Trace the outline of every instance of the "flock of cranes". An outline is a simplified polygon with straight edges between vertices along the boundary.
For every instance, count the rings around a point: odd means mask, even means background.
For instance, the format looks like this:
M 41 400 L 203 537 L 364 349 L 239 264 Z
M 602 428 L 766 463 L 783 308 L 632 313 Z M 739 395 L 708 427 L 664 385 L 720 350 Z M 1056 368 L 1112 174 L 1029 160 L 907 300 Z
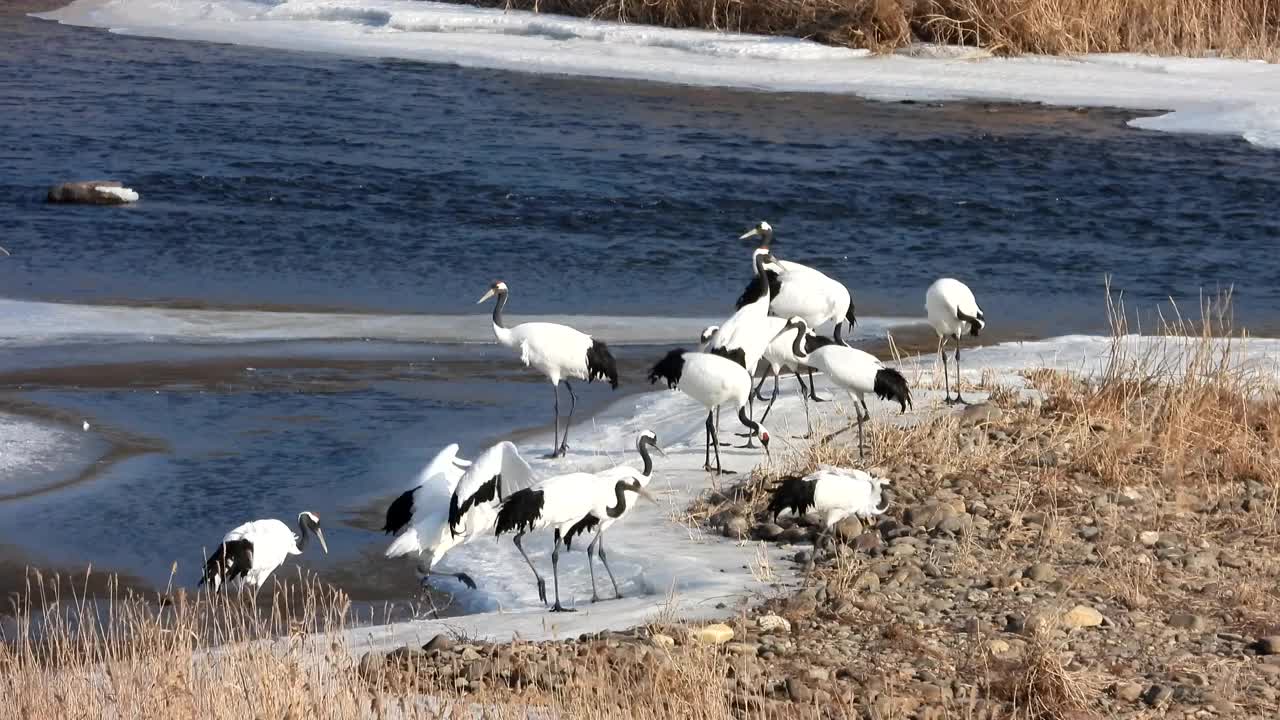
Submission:
M 763 221 L 739 238 L 760 240 L 752 255 L 752 278 L 725 322 L 705 329 L 695 350 L 672 349 L 648 371 L 650 384 L 662 380 L 706 408 L 704 470 L 730 474 L 721 464 L 718 410 L 729 406 L 745 429 L 746 447 L 760 446 L 768 457 L 771 437 L 764 423 L 778 395 L 780 373 L 794 372 L 808 419 L 810 401 L 820 402 L 812 372 L 819 371 L 853 398 L 860 453 L 866 452 L 863 425 L 870 416 L 865 397 L 870 394 L 899 405 L 903 413 L 912 405 L 911 390 L 902 374 L 846 341 L 856 321 L 851 295 L 844 285 L 812 267 L 774 257 L 772 226 Z M 593 601 L 598 600 L 593 558 L 598 554 L 618 598 L 622 596 L 606 555 L 604 533 L 627 515 L 640 499 L 654 500 L 647 488 L 654 475 L 653 453 L 664 455 L 652 430 L 644 430 L 635 441 L 643 469 L 621 465 L 598 472 L 573 472 L 539 479 L 511 442 L 499 442 L 471 461 L 460 458 L 457 443 L 439 452 L 418 478 L 418 482 L 389 505 L 383 530 L 395 538 L 385 553 L 388 558 L 416 554 L 418 579 L 425 586 L 442 557 L 452 548 L 485 536 L 508 534 L 534 574 L 540 601 L 547 603 L 546 582 L 520 543 L 526 532 L 552 530 L 553 611 L 571 611 L 561 604 L 558 577 L 560 554 L 579 536 L 594 532 L 587 549 Z M 576 399 L 570 380 L 606 381 L 616 390 L 619 381 L 616 361 L 605 342 L 560 323 L 532 322 L 507 327 L 502 317 L 511 291 L 499 280 L 477 302 L 493 299 L 492 325 L 496 341 L 517 353 L 521 362 L 545 376 L 554 390 L 554 437 L 548 459 L 565 456 Z M 302 553 L 310 534 L 328 551 L 317 515 L 303 511 L 297 535 L 279 520 L 258 520 L 232 529 L 208 559 L 202 581 L 216 590 L 261 586 L 288 555 Z M 774 490 L 769 512 L 821 513 L 828 528 L 849 515 L 872 517 L 883 512 L 881 490 L 888 482 L 859 470 L 825 467 L 806 477 L 787 477 Z M 937 332 L 947 403 L 964 403 L 960 393 L 960 347 L 964 334 L 978 335 L 986 322 L 971 290 L 958 280 L 943 277 L 927 288 L 925 305 L 929 322 Z M 563 383 L 571 403 L 562 434 L 558 387 Z M 955 397 L 951 396 L 951 377 L 946 348 L 955 342 Z M 473 590 L 477 583 L 464 572 L 451 575 Z M 816 328 L 833 322 L 833 336 L 818 335 Z M 772 375 L 773 394 L 765 399 L 760 390 Z M 754 417 L 754 400 L 768 403 L 758 419 Z

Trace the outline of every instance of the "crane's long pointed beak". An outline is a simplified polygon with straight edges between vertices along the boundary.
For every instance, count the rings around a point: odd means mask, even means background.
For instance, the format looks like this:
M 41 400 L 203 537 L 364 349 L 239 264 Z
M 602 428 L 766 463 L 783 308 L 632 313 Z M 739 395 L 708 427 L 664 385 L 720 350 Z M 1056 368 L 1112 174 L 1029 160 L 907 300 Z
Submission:
M 476 304 L 479 304 L 484 302 L 490 298 L 494 296 L 494 290 L 490 289 L 478 300 Z
M 5 256 L 10 256 L 10 252 L 6 249 L 2 247 L 0 247 L 0 254 L 2 254 Z
M 643 498 L 651 502 L 656 505 L 660 505 L 659 501 L 650 493 L 644 488 L 642 487 L 637 489 L 637 493 Z
M 322 529 L 317 528 L 315 532 L 317 538 L 325 554 L 328 554 L 328 550 L 327 545 Z
M 654 451 L 664 458 L 668 457 L 664 450 L 656 445 L 652 445 Z
M 739 237 L 739 240 L 744 240 L 752 238 L 758 236 L 760 233 L 758 228 L 753 228 Z

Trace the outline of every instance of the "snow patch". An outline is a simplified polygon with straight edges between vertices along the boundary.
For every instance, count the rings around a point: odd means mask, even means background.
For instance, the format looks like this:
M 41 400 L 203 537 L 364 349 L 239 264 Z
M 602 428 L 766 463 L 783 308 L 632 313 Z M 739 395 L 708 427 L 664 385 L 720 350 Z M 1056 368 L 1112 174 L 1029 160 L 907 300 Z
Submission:
M 549 15 L 407 0 L 79 0 L 66 7 L 38 16 L 69 24 L 107 28 L 119 33 L 374 57 L 388 57 L 517 71 L 649 80 L 692 85 L 737 87 L 768 91 L 845 93 L 878 100 L 959 100 L 1032 102 L 1071 107 L 1116 107 L 1161 113 L 1131 122 L 1134 127 L 1171 132 L 1227 134 L 1261 146 L 1280 148 L 1280 65 L 1218 58 L 1167 58 L 1127 54 L 1050 57 L 991 58 L 971 49 L 918 45 L 901 54 L 882 56 L 797 39 L 619 24 Z
M 139 198 L 139 194 L 135 191 L 129 188 L 106 186 L 95 186 L 94 189 L 97 192 L 118 197 L 123 203 L 129 203 L 136 202 Z

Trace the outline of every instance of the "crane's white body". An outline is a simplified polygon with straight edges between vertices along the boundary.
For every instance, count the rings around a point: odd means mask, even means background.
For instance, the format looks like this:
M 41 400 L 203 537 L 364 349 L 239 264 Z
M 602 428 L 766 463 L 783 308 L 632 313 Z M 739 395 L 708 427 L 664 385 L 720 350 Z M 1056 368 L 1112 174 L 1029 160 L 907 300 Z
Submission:
M 728 405 L 736 409 L 746 405 L 752 390 L 752 379 L 747 370 L 733 361 L 721 356 L 708 353 L 692 352 L 684 354 L 684 368 L 678 389 L 711 410 L 723 405 Z
M 492 532 L 501 499 L 514 492 L 533 485 L 536 481 L 533 471 L 519 453 L 515 445 L 508 441 L 501 441 L 480 454 L 462 476 L 457 484 L 454 495 L 460 506 L 473 497 L 488 482 L 496 483 L 497 491 L 490 500 L 471 502 L 455 531 L 470 538 Z
M 392 558 L 414 553 L 428 552 L 429 557 L 425 563 L 427 568 L 433 567 L 449 549 L 474 537 L 464 534 L 455 537 L 449 528 L 448 519 L 449 502 L 470 463 L 458 457 L 459 445 L 454 443 L 441 450 L 418 476 L 418 482 L 412 493 L 412 513 L 409 525 L 393 541 L 386 551 L 384 556 Z M 482 518 L 477 518 L 476 526 L 482 525 Z
M 607 517 L 605 509 L 613 498 L 614 483 L 606 481 L 596 474 L 584 472 L 575 472 L 552 477 L 535 485 L 534 489 L 543 493 L 543 503 L 539 517 L 534 521 L 532 529 L 552 528 L 563 535 L 576 523 L 590 514 L 596 514 L 597 519 Z
M 509 328 L 493 325 L 495 336 L 500 344 L 518 351 L 521 361 L 528 367 L 532 367 L 546 376 L 551 384 L 556 385 L 563 379 L 588 380 L 587 352 L 592 347 L 593 337 L 566 325 L 544 322 L 528 322 Z
M 782 268 L 783 272 L 778 273 L 779 291 L 770 303 L 769 314 L 783 318 L 800 317 L 813 329 L 829 321 L 839 323 L 845 320 L 851 303 L 851 295 L 843 284 L 817 270 L 804 265 L 779 260 L 774 263 Z
M 767 345 L 762 357 L 770 366 L 771 370 L 775 375 L 788 368 L 797 370 L 806 365 L 794 355 L 793 346 L 799 328 L 787 328 L 787 320 L 781 317 L 769 317 L 768 326 L 775 338 Z
M 971 289 L 960 281 L 950 278 L 943 278 L 934 282 L 927 290 L 925 306 L 929 322 L 940 338 L 951 338 L 958 339 L 969 330 L 967 321 L 960 319 L 960 313 L 973 318 L 981 318 L 981 310 Z
M 806 355 L 803 362 L 825 373 L 832 382 L 854 394 L 861 402 L 866 394 L 873 392 L 877 373 L 886 367 L 880 360 L 862 350 L 841 345 L 834 344 L 819 348 Z
M 220 542 L 225 543 L 237 540 L 246 540 L 252 543 L 253 553 L 250 568 L 244 576 L 228 580 L 225 587 L 233 590 L 242 587 L 260 588 L 274 571 L 282 564 L 288 556 L 300 554 L 297 534 L 288 526 L 278 519 L 264 519 L 245 523 L 229 531 Z
M 819 470 L 804 478 L 815 482 L 814 497 L 814 510 L 823 516 L 825 526 L 830 527 L 847 517 L 854 516 L 867 519 L 884 513 L 882 490 L 889 480 L 875 477 L 865 471 L 828 466 L 820 466 Z

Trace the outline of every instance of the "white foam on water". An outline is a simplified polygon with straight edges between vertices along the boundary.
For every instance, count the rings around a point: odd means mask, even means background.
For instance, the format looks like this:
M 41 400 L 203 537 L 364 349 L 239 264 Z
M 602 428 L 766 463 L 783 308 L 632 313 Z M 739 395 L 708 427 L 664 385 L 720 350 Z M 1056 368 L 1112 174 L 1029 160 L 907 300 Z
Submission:
M 318 340 L 374 340 L 399 342 L 494 343 L 490 312 L 461 315 L 422 315 L 200 310 L 70 304 L 0 299 L 0 346 L 23 347 L 94 342 L 213 343 Z M 551 315 L 538 317 L 507 315 L 508 326 L 534 319 L 565 323 L 614 345 L 674 344 L 692 346 L 707 325 L 720 323 L 722 318 L 678 318 L 631 316 Z M 854 338 L 882 336 L 887 329 L 919 322 L 910 318 L 859 318 Z
M 1063 106 L 1119 107 L 1161 113 L 1132 121 L 1134 127 L 1173 132 L 1228 134 L 1258 145 L 1280 148 L 1280 65 L 1214 58 L 1168 58 L 1126 54 L 1053 57 L 986 58 L 970 53 L 924 52 L 917 46 L 902 54 L 883 56 L 796 39 L 618 24 L 557 16 L 405 0 L 79 0 L 66 7 L 38 16 L 69 24 L 107 28 L 119 33 L 377 57 L 390 57 L 517 71 L 649 80 L 694 85 L 739 87 L 759 90 L 846 93 L 879 100 L 936 100 L 1024 101 Z
M 490 640 L 565 638 L 588 632 L 631 627 L 669 612 L 689 620 L 731 615 L 740 601 L 772 592 L 771 582 L 794 582 L 796 565 L 785 558 L 803 547 L 728 541 L 681 521 L 689 502 L 714 482 L 702 469 L 704 408 L 677 391 L 656 391 L 621 399 L 595 418 L 572 429 L 574 452 L 564 461 L 531 460 L 540 476 L 579 470 L 598 470 L 621 462 L 640 463 L 632 448 L 638 432 L 652 428 L 669 457 L 656 459 L 656 476 L 649 488 L 661 495 L 662 507 L 642 503 L 606 534 L 609 557 L 626 599 L 590 604 L 590 580 L 582 547 L 560 557 L 561 599 L 578 610 L 571 614 L 548 614 L 538 601 L 531 572 L 508 539 L 482 539 L 452 551 L 441 564 L 453 572 L 467 571 L 481 586 L 477 592 L 460 590 L 455 598 L 467 608 L 481 612 L 440 620 L 427 620 L 349 630 L 349 645 L 355 653 L 425 643 L 441 631 Z M 1023 386 L 1022 370 L 1045 367 L 1096 376 L 1106 368 L 1112 343 L 1109 337 L 1073 335 L 1032 342 L 1016 342 L 974 349 L 965 353 L 965 375 L 976 382 L 985 372 L 1010 385 Z M 894 405 L 868 398 L 875 422 L 910 422 L 932 414 L 958 411 L 942 405 L 941 368 L 935 355 L 927 354 L 905 359 L 899 367 L 920 382 L 913 390 L 915 410 L 901 416 Z M 785 381 L 769 421 L 774 453 L 784 453 L 792 435 L 805 431 L 804 411 L 794 384 Z M 1280 339 L 1230 340 L 1232 365 L 1280 379 Z M 1197 339 L 1126 336 L 1121 342 L 1127 354 L 1159 353 L 1171 371 L 1181 371 L 1189 352 L 1198 347 Z M 545 531 L 529 534 L 523 543 L 550 586 L 550 536 Z M 760 450 L 721 448 L 725 467 L 745 473 L 765 458 Z M 848 415 L 836 416 L 846 397 L 837 393 L 837 402 L 811 407 L 831 425 L 848 421 Z M 739 428 L 731 413 L 723 412 L 722 439 Z M 598 566 L 597 580 L 603 597 L 612 597 L 606 576 Z M 548 449 L 524 443 L 520 450 L 528 459 Z M 818 381 L 822 394 L 831 394 L 831 386 L 821 376 Z M 980 402 L 985 394 L 974 391 L 969 399 Z M 412 578 L 411 562 L 404 563 L 404 573 Z M 937 387 L 929 385 L 929 375 L 936 372 Z

